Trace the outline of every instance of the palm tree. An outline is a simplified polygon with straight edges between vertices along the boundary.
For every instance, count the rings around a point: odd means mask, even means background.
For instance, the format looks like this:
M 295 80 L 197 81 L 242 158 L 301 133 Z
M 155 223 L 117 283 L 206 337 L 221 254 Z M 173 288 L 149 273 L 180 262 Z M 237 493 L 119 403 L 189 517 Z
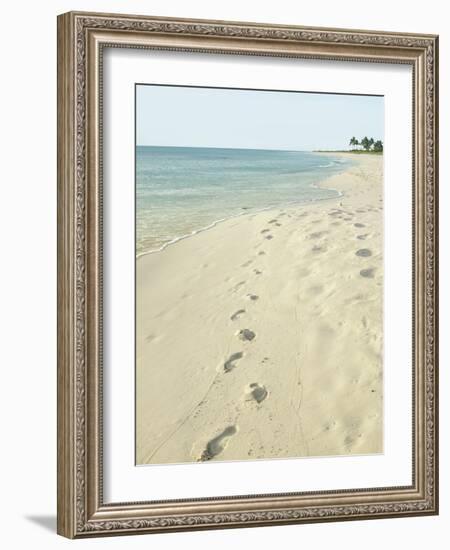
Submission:
M 380 140 L 378 140 L 374 142 L 373 146 L 373 150 L 376 152 L 382 152 L 383 150 L 383 142 Z
M 374 145 L 374 139 L 371 137 L 369 140 L 369 149 L 373 147 L 372 146 Z
M 354 137 L 353 136 L 350 140 L 349 145 L 353 147 L 357 147 L 359 143 L 357 139 Z
M 370 149 L 370 140 L 369 140 L 366 135 L 361 141 L 360 143 L 363 148 L 367 151 Z

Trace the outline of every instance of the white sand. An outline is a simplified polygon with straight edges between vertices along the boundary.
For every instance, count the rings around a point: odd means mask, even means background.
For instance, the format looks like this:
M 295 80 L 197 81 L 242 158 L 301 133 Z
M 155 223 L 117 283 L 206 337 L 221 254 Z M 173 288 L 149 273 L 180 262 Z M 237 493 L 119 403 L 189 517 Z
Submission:
M 225 460 L 382 453 L 382 156 L 354 155 L 357 164 L 345 173 L 329 179 L 321 185 L 343 191 L 342 198 L 241 216 L 167 247 L 164 251 L 143 256 L 137 260 L 137 463 L 170 463 L 202 460 Z

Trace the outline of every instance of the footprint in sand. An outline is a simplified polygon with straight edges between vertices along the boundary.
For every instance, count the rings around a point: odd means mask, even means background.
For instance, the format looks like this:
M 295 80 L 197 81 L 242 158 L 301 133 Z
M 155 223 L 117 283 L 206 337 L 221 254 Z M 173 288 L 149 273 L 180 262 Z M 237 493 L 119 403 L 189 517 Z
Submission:
M 265 387 L 264 386 L 257 383 L 250 383 L 249 388 L 246 393 L 249 395 L 249 399 L 251 399 L 255 401 L 259 404 L 264 401 L 267 397 L 268 393 Z
M 247 267 L 253 263 L 253 260 L 249 259 L 251 260 L 246 261 L 245 263 L 241 264 L 241 267 Z
M 239 337 L 242 341 L 252 341 L 256 336 L 255 332 L 249 329 L 242 329 L 237 333 Z
M 262 251 L 258 252 L 258 255 L 266 255 L 266 252 Z
M 324 290 L 322 285 L 314 285 L 309 288 L 309 292 L 314 295 L 318 295 L 322 293 L 323 291 Z
M 275 226 L 279 227 L 283 225 L 280 223 L 275 223 Z
M 253 270 L 256 275 L 258 275 L 262 274 L 262 271 L 258 270 L 259 269 L 255 269 Z
M 359 223 L 354 223 L 354 225 L 353 223 L 354 227 L 361 228 L 365 227 L 365 224 Z
M 351 452 L 351 448 L 355 440 L 354 441 L 354 436 L 350 435 L 348 435 L 345 437 L 344 444 L 347 452 Z
M 334 420 L 330 420 L 323 425 L 323 431 L 327 432 L 333 429 L 337 426 L 337 422 Z
M 259 296 L 257 295 L 252 294 L 248 294 L 247 296 L 251 301 L 255 301 L 259 299 Z
M 267 233 L 271 230 L 269 229 L 263 229 L 261 232 L 261 234 Z
M 237 352 L 230 355 L 230 356 L 225 362 L 223 366 L 225 373 L 227 373 L 234 369 L 236 367 L 235 362 L 242 358 L 243 357 L 243 353 L 241 352 Z
M 221 453 L 225 448 L 227 444 L 229 439 L 232 435 L 236 434 L 237 430 L 236 426 L 230 425 L 224 429 L 221 433 L 209 441 L 199 460 L 202 461 L 207 461 L 211 460 Z
M 362 235 L 357 235 L 357 237 L 356 238 L 360 240 L 365 240 L 368 236 L 370 234 L 360 234 Z
M 312 252 L 317 253 L 324 252 L 325 250 L 325 248 L 321 246 L 315 245 L 311 250 Z
M 320 238 L 328 233 L 327 231 L 320 231 L 318 232 L 314 232 L 309 235 L 309 238 L 312 239 L 316 239 Z
M 272 235 L 268 235 L 264 238 L 268 240 L 274 239 L 273 238 L 273 236 Z
M 234 321 L 235 320 L 243 314 L 245 313 L 245 309 L 240 309 L 235 312 L 235 313 L 231 315 L 230 320 Z
M 360 257 L 369 257 L 373 254 L 372 253 L 370 249 L 358 249 L 355 254 Z
M 246 281 L 240 281 L 240 282 L 236 284 L 233 288 L 233 290 L 237 290 L 238 289 L 245 284 Z
M 310 271 L 306 268 L 302 267 L 298 269 L 297 269 L 296 273 L 298 277 L 302 278 L 307 277 L 310 275 Z
M 375 270 L 374 268 L 368 268 L 360 271 L 360 275 L 365 278 L 374 278 Z
M 278 220 L 277 219 L 273 219 L 268 222 L 270 224 L 278 222 Z

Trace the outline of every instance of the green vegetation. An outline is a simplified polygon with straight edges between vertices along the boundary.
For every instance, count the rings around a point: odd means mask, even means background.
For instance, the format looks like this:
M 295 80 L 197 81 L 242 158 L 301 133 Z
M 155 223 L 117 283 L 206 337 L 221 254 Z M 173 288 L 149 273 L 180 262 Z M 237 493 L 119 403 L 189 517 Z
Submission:
M 366 136 L 359 141 L 354 137 L 351 138 L 349 142 L 350 147 L 352 147 L 351 152 L 368 152 L 381 153 L 383 150 L 383 142 L 380 140 L 375 141 L 372 137 L 370 139 Z
M 318 150 L 314 152 L 342 153 L 363 154 L 383 154 L 383 142 L 380 140 L 375 141 L 372 137 L 370 139 L 366 136 L 359 141 L 354 137 L 350 138 L 349 144 L 351 148 L 350 150 Z
M 382 155 L 383 151 L 370 150 L 368 151 L 362 149 L 360 150 L 351 150 L 345 149 L 347 150 L 316 150 L 313 152 L 322 153 L 337 153 L 358 154 L 363 154 L 378 155 Z

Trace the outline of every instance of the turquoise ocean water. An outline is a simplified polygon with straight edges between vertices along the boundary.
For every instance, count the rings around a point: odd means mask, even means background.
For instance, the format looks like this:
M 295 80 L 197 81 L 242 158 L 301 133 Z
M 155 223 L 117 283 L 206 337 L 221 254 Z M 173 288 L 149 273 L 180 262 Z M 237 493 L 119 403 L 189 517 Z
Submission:
M 167 244 L 211 226 L 217 222 L 235 216 L 268 208 L 296 203 L 303 203 L 335 197 L 339 194 L 336 190 L 316 188 L 315 184 L 348 168 L 352 161 L 346 159 L 315 153 L 289 151 L 176 147 L 137 146 L 136 152 L 136 255 L 164 248 Z

